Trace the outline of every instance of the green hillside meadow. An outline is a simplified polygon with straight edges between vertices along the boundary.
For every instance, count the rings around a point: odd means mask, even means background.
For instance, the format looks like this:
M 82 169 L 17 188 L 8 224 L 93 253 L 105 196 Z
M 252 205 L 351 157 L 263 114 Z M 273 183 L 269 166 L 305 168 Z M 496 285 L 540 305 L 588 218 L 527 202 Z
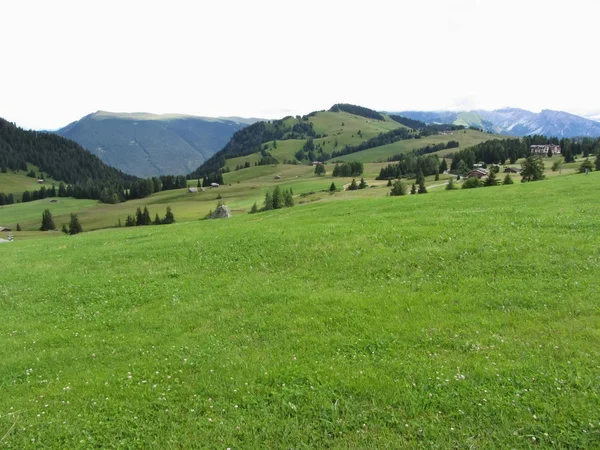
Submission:
M 600 448 L 600 291 L 599 172 L 588 175 L 565 175 L 534 183 L 455 191 L 433 190 L 429 195 L 344 197 L 344 201 L 323 201 L 254 215 L 236 214 L 229 220 L 179 222 L 163 226 L 111 229 L 49 239 L 17 239 L 11 244 L 0 244 L 0 337 L 0 448 L 213 448 L 217 449 L 280 448 Z

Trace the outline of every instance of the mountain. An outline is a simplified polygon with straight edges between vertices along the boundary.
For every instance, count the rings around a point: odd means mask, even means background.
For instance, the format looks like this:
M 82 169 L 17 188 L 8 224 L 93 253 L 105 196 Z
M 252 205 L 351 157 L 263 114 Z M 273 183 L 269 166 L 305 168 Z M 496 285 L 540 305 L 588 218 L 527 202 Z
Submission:
M 159 115 L 144 113 L 115 113 L 98 111 L 68 125 L 57 131 L 58 135 L 74 140 L 107 163 L 127 173 L 141 177 L 149 177 L 170 174 L 178 175 L 188 173 L 209 158 L 229 141 L 233 134 L 256 120 L 248 119 L 210 118 L 175 114 Z
M 600 136 L 600 123 L 595 121 L 565 112 L 560 111 L 546 110 L 536 113 L 516 108 L 505 108 L 491 111 L 479 110 L 464 112 L 436 111 L 429 112 L 419 111 L 409 111 L 397 112 L 401 115 L 428 123 L 452 123 L 457 125 L 472 126 L 491 132 L 514 136 L 520 136 L 540 134 L 550 136 L 565 137 L 588 136 L 593 137 Z

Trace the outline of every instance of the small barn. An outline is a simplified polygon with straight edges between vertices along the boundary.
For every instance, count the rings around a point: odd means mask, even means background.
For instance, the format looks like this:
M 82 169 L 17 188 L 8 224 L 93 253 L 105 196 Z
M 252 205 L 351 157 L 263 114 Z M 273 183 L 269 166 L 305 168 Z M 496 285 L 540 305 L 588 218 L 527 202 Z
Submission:
M 198 193 L 198 188 L 191 187 L 189 188 L 188 189 L 188 193 Z
M 503 172 L 506 173 L 512 173 L 517 174 L 521 172 L 521 170 L 517 168 L 509 167 L 505 167 Z
M 482 168 L 478 168 L 470 171 L 467 176 L 470 178 L 472 177 L 476 177 L 480 179 L 488 175 L 488 170 Z
M 45 184 L 45 180 L 43 179 L 38 179 L 37 182 L 39 184 Z

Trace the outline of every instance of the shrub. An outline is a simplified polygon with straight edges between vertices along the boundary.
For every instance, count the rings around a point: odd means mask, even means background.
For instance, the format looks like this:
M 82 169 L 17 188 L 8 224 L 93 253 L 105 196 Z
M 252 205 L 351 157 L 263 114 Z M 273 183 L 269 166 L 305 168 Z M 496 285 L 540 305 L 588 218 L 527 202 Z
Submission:
M 479 178 L 475 177 L 471 177 L 466 180 L 462 185 L 462 189 L 465 189 L 478 188 L 483 186 L 483 184 Z

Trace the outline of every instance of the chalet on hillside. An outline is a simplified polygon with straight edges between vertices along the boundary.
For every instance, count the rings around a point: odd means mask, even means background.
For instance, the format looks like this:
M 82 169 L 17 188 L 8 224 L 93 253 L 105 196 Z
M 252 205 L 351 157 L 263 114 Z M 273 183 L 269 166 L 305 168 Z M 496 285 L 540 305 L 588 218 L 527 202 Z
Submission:
M 506 173 L 510 173 L 519 174 L 521 171 L 522 170 L 517 168 L 511 167 L 505 167 L 503 172 Z
M 480 179 L 488 175 L 488 170 L 481 168 L 477 168 L 472 170 L 467 174 L 467 178 L 476 177 Z
M 37 182 L 39 184 L 45 184 L 45 179 L 38 179 Z
M 551 150 L 553 155 L 560 155 L 561 153 L 561 147 L 558 145 L 550 144 L 546 144 L 548 145 L 531 145 L 530 149 L 532 155 L 538 155 L 545 156 L 548 154 L 549 150 Z
M 313 161 L 312 164 L 313 166 L 322 165 L 323 163 L 319 161 Z

